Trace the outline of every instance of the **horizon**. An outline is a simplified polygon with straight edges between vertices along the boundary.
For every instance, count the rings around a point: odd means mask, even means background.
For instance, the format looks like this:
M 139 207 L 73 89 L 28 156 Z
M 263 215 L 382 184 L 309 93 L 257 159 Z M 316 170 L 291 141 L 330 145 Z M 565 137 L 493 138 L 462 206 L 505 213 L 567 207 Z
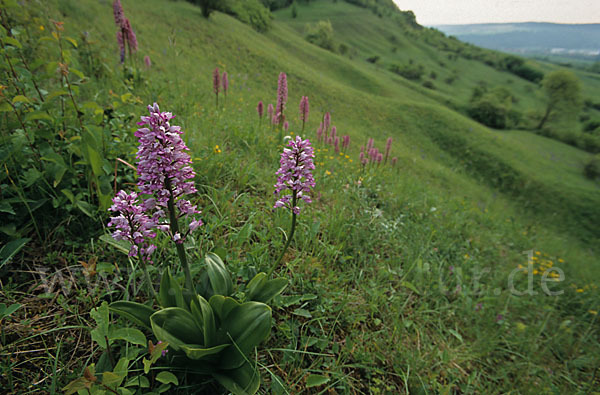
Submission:
M 414 12 L 417 22 L 424 26 L 505 23 L 526 23 L 530 22 L 539 23 L 574 24 L 600 24 L 600 7 L 595 0 L 578 0 L 574 1 L 556 0 L 531 0 L 526 2 L 518 0 L 510 0 L 503 2 L 496 0 L 460 0 L 451 2 L 444 0 L 393 0 L 400 10 Z

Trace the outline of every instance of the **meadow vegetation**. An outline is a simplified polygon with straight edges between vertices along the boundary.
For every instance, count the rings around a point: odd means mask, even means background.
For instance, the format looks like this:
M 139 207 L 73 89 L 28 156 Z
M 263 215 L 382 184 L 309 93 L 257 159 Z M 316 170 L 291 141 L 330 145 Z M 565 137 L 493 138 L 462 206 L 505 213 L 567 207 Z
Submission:
M 139 394 L 144 393 L 470 393 L 591 393 L 600 386 L 599 294 L 600 196 L 599 164 L 600 84 L 596 74 L 479 49 L 417 25 L 411 12 L 397 10 L 391 1 L 295 1 L 264 0 L 211 2 L 121 0 L 123 11 L 107 0 L 1 1 L 0 171 L 0 388 L 7 393 Z M 573 82 L 572 99 L 552 96 L 552 75 Z M 157 155 L 154 139 L 143 141 L 150 134 L 163 144 Z M 286 192 L 290 178 L 300 187 Z

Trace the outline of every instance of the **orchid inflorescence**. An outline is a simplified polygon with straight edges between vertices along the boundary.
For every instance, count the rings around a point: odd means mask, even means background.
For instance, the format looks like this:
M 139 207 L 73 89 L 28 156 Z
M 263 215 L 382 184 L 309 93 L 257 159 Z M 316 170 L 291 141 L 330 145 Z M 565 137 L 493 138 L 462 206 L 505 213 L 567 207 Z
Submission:
M 290 140 L 287 147 L 282 151 L 280 162 L 280 169 L 275 173 L 279 176 L 275 187 L 275 195 L 280 197 L 275 204 L 273 208 L 285 207 L 289 208 L 295 214 L 299 214 L 300 209 L 296 204 L 299 198 L 310 204 L 312 200 L 308 194 L 315 183 L 312 172 L 315 168 L 313 160 L 314 156 L 314 151 L 308 139 L 304 140 L 299 136 L 296 136 L 295 140 Z M 286 190 L 290 190 L 292 194 L 281 194 Z

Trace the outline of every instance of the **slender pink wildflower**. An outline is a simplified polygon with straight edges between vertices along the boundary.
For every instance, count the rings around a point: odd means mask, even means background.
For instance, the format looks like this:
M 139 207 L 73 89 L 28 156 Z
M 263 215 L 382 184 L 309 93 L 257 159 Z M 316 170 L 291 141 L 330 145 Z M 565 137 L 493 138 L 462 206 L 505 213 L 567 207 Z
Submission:
M 336 136 L 334 140 L 334 144 L 335 150 L 336 153 L 340 153 L 340 141 L 339 136 Z
M 152 64 L 151 61 L 150 57 L 147 54 L 144 58 L 144 60 L 145 66 L 149 69 L 150 69 Z
M 283 125 L 283 128 L 286 133 L 287 133 L 289 129 L 289 125 L 288 121 L 285 121 Z
M 302 96 L 299 107 L 300 117 L 302 121 L 302 131 L 304 131 L 305 125 L 305 124 L 308 120 L 309 110 L 309 101 L 307 96 Z
M 218 67 L 216 67 L 213 72 L 213 90 L 215 94 L 216 100 L 216 105 L 218 108 L 218 99 L 220 88 L 220 73 Z
M 278 79 L 277 101 L 276 106 L 276 115 L 278 119 L 277 125 L 278 124 L 282 126 L 285 119 L 284 111 L 288 96 L 287 77 L 285 73 L 281 72 Z
M 389 137 L 387 140 L 386 145 L 385 158 L 385 162 L 383 163 L 387 163 L 388 158 L 391 148 L 391 146 L 393 141 L 392 137 Z
M 397 157 L 393 157 L 391 161 L 392 166 L 394 166 L 395 167 L 397 163 L 398 158 Z
M 326 138 L 329 137 L 329 128 L 331 125 L 331 116 L 329 112 L 328 112 L 324 115 L 323 124 L 323 132 Z
M 228 75 L 226 71 L 224 71 L 222 75 L 222 83 L 223 93 L 225 96 L 226 97 L 229 86 Z
M 333 140 L 334 138 L 334 141 L 337 136 L 337 129 L 334 125 L 331 129 L 331 136 Z
M 274 115 L 274 109 L 273 104 L 269 103 L 267 107 L 267 112 L 269 119 L 272 119 Z
M 257 112 L 259 116 L 259 117 L 261 120 L 264 114 L 264 106 L 262 101 L 259 101 L 257 107 Z

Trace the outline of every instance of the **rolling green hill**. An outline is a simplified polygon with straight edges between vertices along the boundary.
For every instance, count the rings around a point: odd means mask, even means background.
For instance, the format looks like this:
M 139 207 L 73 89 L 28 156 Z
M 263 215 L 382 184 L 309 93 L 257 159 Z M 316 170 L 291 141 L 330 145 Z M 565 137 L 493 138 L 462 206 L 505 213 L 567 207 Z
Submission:
M 275 103 L 278 73 L 286 72 L 290 96 L 286 112 L 292 136 L 302 133 L 297 108 L 301 97 L 309 96 L 311 111 L 304 136 L 316 147 L 314 204 L 303 206 L 296 235 L 279 273 L 291 281 L 283 296 L 273 302 L 273 331 L 257 355 L 265 393 L 419 393 L 590 392 L 600 385 L 597 279 L 600 273 L 600 183 L 583 177 L 583 168 L 593 154 L 525 130 L 492 130 L 466 117 L 466 109 L 476 86 L 505 87 L 515 98 L 511 107 L 523 115 L 544 110 L 544 98 L 537 83 L 522 78 L 497 66 L 505 55 L 468 46 L 443 35 L 343 1 L 297 2 L 295 18 L 291 6 L 274 11 L 270 29 L 262 33 L 224 13 L 215 12 L 206 20 L 198 7 L 183 1 L 121 0 L 140 43 L 134 66 L 141 72 L 137 80 L 123 78 L 110 2 L 86 0 L 28 2 L 26 18 L 10 8 L 9 19 L 41 34 L 39 26 L 51 29 L 48 18 L 64 22 L 65 32 L 80 43 L 70 48 L 73 64 L 87 74 L 77 85 L 82 102 L 96 102 L 102 115 L 118 114 L 103 123 L 118 158 L 135 164 L 134 130 L 147 105 L 155 101 L 181 125 L 194 162 L 204 233 L 188 250 L 195 256 L 208 251 L 218 252 L 236 277 L 247 280 L 254 271 L 268 269 L 282 248 L 282 233 L 289 228 L 289 216 L 272 210 L 275 175 L 282 146 L 268 122 L 258 123 L 257 102 Z M 0 268 L 4 298 L 25 304 L 20 323 L 9 327 L 22 337 L 38 336 L 49 342 L 50 351 L 0 360 L 4 374 L 0 386 L 14 393 L 34 393 L 31 377 L 40 370 L 63 386 L 100 357 L 86 329 L 66 337 L 58 358 L 56 332 L 93 326 L 86 313 L 102 300 L 115 301 L 131 286 L 114 266 L 127 270 L 127 261 L 99 237 L 106 233 L 107 213 L 96 208 L 88 217 L 49 201 L 35 209 L 49 217 L 47 234 L 36 240 L 32 224 L 4 209 L 2 220 L 26 223 L 19 237 L 33 238 L 30 251 Z M 25 320 L 33 317 L 39 290 L 27 276 L 27 292 L 11 276 L 34 262 L 55 268 L 94 258 L 125 291 L 102 290 L 92 297 L 53 298 L 50 311 L 72 312 L 51 331 L 27 332 Z M 325 112 L 329 112 L 339 135 L 350 135 L 350 148 L 340 154 L 316 139 L 316 130 Z M 360 165 L 359 149 L 372 137 L 381 151 L 390 136 L 397 165 Z M 216 110 L 211 75 L 215 67 L 229 72 L 230 91 Z M 595 74 L 574 70 L 583 82 L 583 98 L 600 103 L 600 81 Z M 221 390 L 210 380 L 186 378 L 173 393 L 214 392 Z M 321 21 L 330 23 L 332 50 L 321 48 L 305 38 Z M 560 268 L 565 277 L 549 288 L 563 293 L 555 297 L 543 292 L 542 274 L 551 267 Z M 3 145 L 11 142 L 10 133 L 19 134 L 17 120 L 6 117 Z M 533 294 L 518 293 L 528 286 L 526 250 L 531 252 Z M 134 176 L 119 167 L 118 187 L 130 187 Z M 420 71 L 417 80 L 393 71 L 394 67 Z M 159 250 L 155 262 L 174 262 L 174 254 Z M 548 63 L 525 63 L 545 73 L 558 68 Z M 83 232 L 72 230 L 80 216 L 86 220 Z M 599 109 L 587 108 L 587 116 L 600 119 Z M 107 176 L 111 176 L 116 162 L 105 161 Z M 23 351 L 22 344 L 6 346 L 7 352 Z M 97 69 L 83 67 L 91 58 L 99 65 Z M 56 190 L 75 188 L 58 180 Z M 151 69 L 141 65 L 146 54 L 152 61 Z M 51 222 L 64 215 L 71 224 Z M 9 203 L 26 212 L 16 197 Z M 17 168 L 14 161 L 5 160 L 7 169 Z M 74 167 L 84 161 L 74 152 Z M 43 55 L 57 57 L 50 49 Z

